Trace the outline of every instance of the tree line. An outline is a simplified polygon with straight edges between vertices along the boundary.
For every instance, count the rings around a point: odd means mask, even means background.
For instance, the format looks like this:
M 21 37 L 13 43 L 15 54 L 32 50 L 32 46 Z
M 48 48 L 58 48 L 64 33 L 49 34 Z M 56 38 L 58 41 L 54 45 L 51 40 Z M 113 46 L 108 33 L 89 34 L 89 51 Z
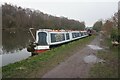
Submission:
M 119 34 L 120 26 L 120 20 L 119 22 L 120 14 L 120 10 L 117 11 L 119 12 L 114 13 L 114 14 L 111 18 L 104 20 L 106 21 L 101 20 L 98 20 L 98 21 L 94 23 L 93 28 L 93 29 L 97 31 L 97 32 L 102 31 L 103 35 L 106 37 L 111 38 L 111 40 L 120 42 L 120 32 Z
M 85 26 L 85 23 L 84 22 L 80 22 L 76 20 L 65 18 L 67 17 L 58 17 L 47 14 L 44 13 L 38 10 L 34 10 L 29 8 L 23 8 L 19 6 L 19 7 L 15 5 L 5 3 L 5 4 L 2 5 L 2 23 L 3 29 L 9 28 L 10 29 L 28 29 L 32 27 L 32 28 L 41 29 L 65 29 L 80 30 L 84 30 Z

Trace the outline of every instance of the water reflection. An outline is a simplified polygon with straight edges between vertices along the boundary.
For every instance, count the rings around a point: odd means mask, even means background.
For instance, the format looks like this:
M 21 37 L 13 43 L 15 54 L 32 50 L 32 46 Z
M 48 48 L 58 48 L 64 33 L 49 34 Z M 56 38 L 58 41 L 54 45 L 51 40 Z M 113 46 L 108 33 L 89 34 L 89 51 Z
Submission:
M 13 53 L 13 52 L 18 50 L 18 51 L 23 49 L 30 43 L 28 42 L 33 40 L 28 30 L 22 30 L 16 29 L 18 30 L 3 30 L 2 33 L 2 43 L 3 49 L 2 47 L 3 53 L 3 54 L 6 53 L 10 52 Z
M 31 34 L 30 35 L 29 30 L 24 30 L 16 29 L 18 30 L 14 29 L 12 30 L 3 30 L 2 33 L 2 47 L 0 47 L 0 60 L 2 57 L 2 66 L 6 65 L 10 63 L 13 63 L 19 61 L 23 59 L 25 59 L 31 55 L 31 53 L 27 52 L 26 48 L 31 40 L 32 42 L 33 40 Z M 34 33 L 35 35 L 35 30 Z
M 13 52 L 15 53 L 10 53 L 9 51 L 9 54 L 0 55 L 0 58 L 2 58 L 2 65 L 0 65 L 0 67 L 4 66 L 8 64 L 20 61 L 29 57 L 30 55 L 31 57 L 31 53 L 30 53 L 26 51 L 28 50 L 24 49 L 20 51 L 15 52 L 17 51 Z

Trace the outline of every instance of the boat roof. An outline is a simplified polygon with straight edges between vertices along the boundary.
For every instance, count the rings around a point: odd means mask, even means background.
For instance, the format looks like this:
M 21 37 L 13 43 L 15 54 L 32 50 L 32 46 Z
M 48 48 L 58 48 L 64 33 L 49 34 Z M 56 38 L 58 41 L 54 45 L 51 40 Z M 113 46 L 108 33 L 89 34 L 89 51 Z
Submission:
M 55 32 L 65 32 L 74 31 L 72 32 L 76 31 L 85 32 L 87 31 L 75 30 L 67 30 L 61 29 L 61 30 L 49 29 L 40 29 L 36 31 L 42 31 Z

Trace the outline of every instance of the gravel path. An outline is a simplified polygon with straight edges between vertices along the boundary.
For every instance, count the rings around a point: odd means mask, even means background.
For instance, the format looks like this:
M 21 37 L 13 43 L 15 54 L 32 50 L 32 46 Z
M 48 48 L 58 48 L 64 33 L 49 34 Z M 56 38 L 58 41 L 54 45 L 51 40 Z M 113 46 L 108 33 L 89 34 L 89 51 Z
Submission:
M 91 63 L 86 63 L 84 60 L 85 57 L 90 55 L 94 55 L 97 51 L 98 50 L 93 49 L 88 46 L 86 46 L 86 47 L 81 50 L 80 50 L 73 55 L 74 56 L 69 57 L 66 61 L 61 63 L 56 67 L 44 75 L 42 78 L 88 78 L 89 76 L 89 71 L 92 65 L 93 65 L 92 61 Z M 89 45 L 94 45 L 99 46 L 100 44 L 100 39 L 98 35 Z

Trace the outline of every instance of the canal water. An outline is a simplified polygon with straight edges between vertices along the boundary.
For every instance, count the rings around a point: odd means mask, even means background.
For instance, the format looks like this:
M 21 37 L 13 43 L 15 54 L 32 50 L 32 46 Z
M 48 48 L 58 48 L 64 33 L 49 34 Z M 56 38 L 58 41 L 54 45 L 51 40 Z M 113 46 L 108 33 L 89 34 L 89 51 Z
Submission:
M 0 46 L 0 59 L 2 60 L 2 64 L 0 61 L 1 66 L 0 64 L 0 67 L 7 65 L 11 63 L 14 63 L 22 60 L 27 58 L 31 56 L 31 54 L 29 51 L 28 53 L 26 47 L 29 45 L 30 41 L 33 41 L 32 37 L 29 31 L 30 30 L 22 30 L 18 29 L 16 30 L 3 30 L 2 33 L 2 46 Z
M 0 55 L 1 58 L 2 56 L 2 65 L 0 67 L 4 66 L 8 64 L 17 62 L 27 58 L 32 55 L 30 54 L 32 53 L 27 52 L 27 50 L 25 49 L 23 49 L 19 51 L 15 51 L 14 53 L 8 52 L 10 53 L 6 53 L 2 55 Z

